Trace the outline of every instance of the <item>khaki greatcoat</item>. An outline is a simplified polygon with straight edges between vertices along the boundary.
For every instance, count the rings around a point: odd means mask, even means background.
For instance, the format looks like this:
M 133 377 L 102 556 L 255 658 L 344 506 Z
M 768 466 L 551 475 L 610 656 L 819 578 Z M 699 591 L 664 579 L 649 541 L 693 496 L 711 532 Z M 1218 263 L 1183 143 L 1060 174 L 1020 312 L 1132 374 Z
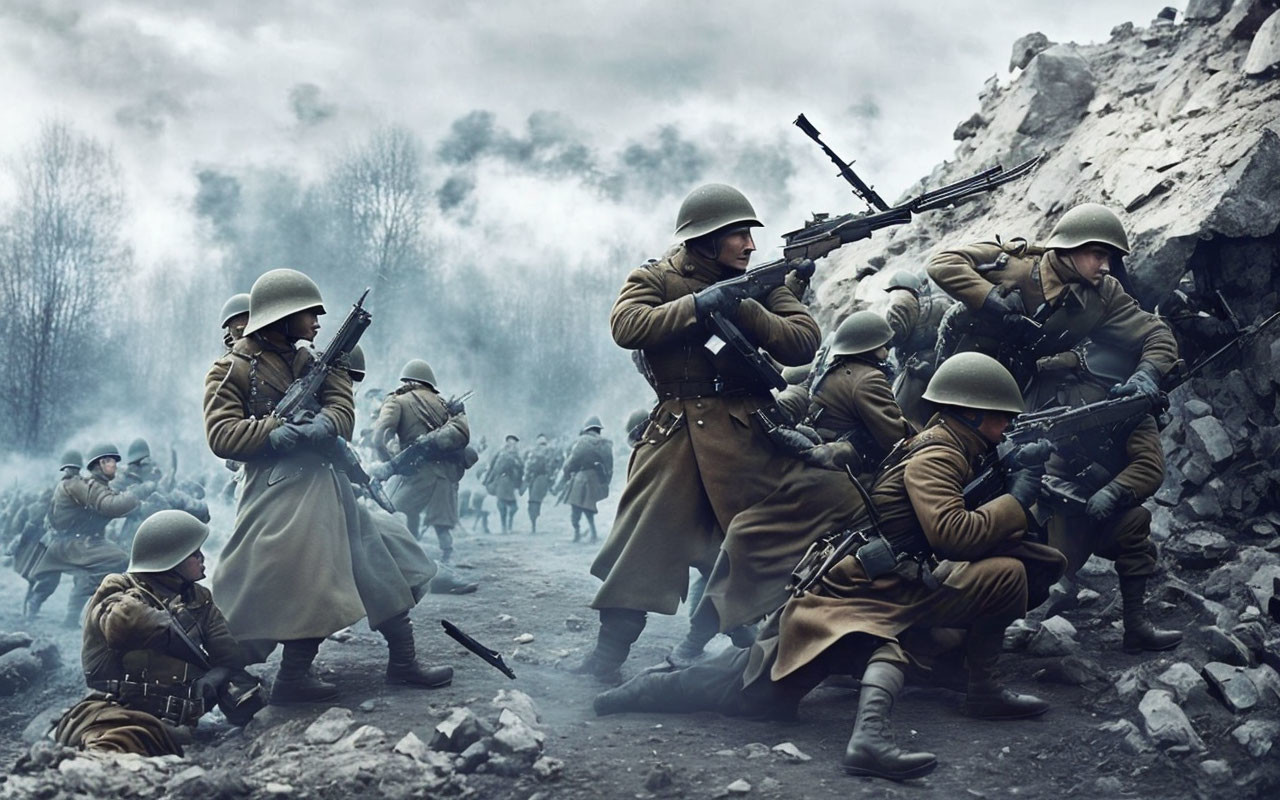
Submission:
M 112 490 L 104 476 L 95 470 L 87 477 L 74 476 L 60 480 L 54 491 L 48 517 L 51 530 L 45 541 L 47 549 L 30 572 L 32 578 L 51 572 L 84 571 L 93 576 L 124 568 L 128 561 L 127 553 L 103 538 L 104 531 L 110 520 L 126 516 L 138 507 L 140 501 L 133 495 Z
M 269 413 L 296 377 L 301 375 L 313 357 L 309 348 L 294 349 L 270 333 L 238 339 L 230 353 L 215 362 L 206 376 L 204 406 L 206 437 L 214 455 L 243 462 L 244 479 L 233 534 L 223 549 L 211 590 L 233 633 L 241 640 L 283 641 L 327 636 L 360 620 L 365 614 L 353 572 L 351 530 L 355 523 L 355 503 L 349 483 L 328 461 L 302 447 L 281 457 L 270 451 L 268 433 L 281 423 Z M 341 436 L 350 437 L 354 418 L 352 383 L 345 370 L 333 370 L 320 391 L 321 412 L 333 422 Z
M 470 442 L 469 424 L 465 413 L 450 415 L 444 401 L 432 387 L 419 384 L 404 384 L 384 401 L 375 424 L 375 443 L 381 457 L 391 458 L 387 444 L 393 435 L 403 450 L 420 436 L 436 431 L 442 432 L 435 439 L 436 455 L 412 475 L 398 475 L 388 482 L 388 493 L 395 508 L 409 515 L 422 514 L 421 525 L 453 528 L 459 524 L 458 485 L 465 471 L 462 461 L 463 450 Z
M 564 498 L 568 504 L 593 513 L 597 512 L 597 502 L 607 497 L 613 472 L 613 451 L 611 442 L 593 430 L 581 435 L 571 448 L 563 467 L 563 474 L 565 483 Z
M 548 445 L 537 445 L 525 457 L 524 476 L 527 486 L 527 498 L 530 503 L 541 503 L 548 494 L 555 479 L 555 473 L 560 467 L 561 457 L 558 451 Z
M 593 608 L 623 608 L 673 614 L 687 593 L 689 567 L 711 568 L 726 530 L 736 514 L 774 493 L 797 461 L 777 450 L 752 412 L 773 402 L 767 390 L 749 388 L 745 371 L 731 362 L 717 363 L 705 346 L 709 334 L 696 315 L 693 294 L 736 273 L 691 253 L 681 245 L 661 260 L 635 269 L 626 279 L 611 313 L 611 330 L 617 345 L 641 351 L 657 385 L 659 400 L 641 439 L 632 452 L 615 522 L 590 571 L 604 582 L 592 603 Z M 750 339 L 784 365 L 802 365 L 812 360 L 820 338 L 820 329 L 790 289 L 781 286 L 761 301 L 743 300 L 734 318 Z M 738 390 L 719 394 L 691 391 L 681 386 L 711 383 L 718 378 Z

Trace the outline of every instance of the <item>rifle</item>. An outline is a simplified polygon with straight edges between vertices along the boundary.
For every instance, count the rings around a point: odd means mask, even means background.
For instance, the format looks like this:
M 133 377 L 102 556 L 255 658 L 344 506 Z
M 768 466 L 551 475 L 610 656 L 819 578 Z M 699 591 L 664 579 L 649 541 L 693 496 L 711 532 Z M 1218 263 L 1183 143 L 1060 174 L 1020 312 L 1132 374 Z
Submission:
M 515 680 L 516 676 L 512 669 L 506 665 L 500 653 L 484 646 L 448 621 L 442 619 L 441 623 L 445 633 L 461 644 L 467 649 L 500 671 L 510 679 Z
M 403 475 L 412 474 L 429 461 L 441 460 L 427 433 L 415 439 L 406 447 L 384 464 L 374 466 L 377 476 L 374 480 L 379 483 L 393 475 Z M 450 418 L 462 412 L 453 409 L 461 409 L 466 400 L 473 396 L 473 391 L 467 391 L 463 395 L 452 397 L 444 403 L 449 412 L 444 422 L 436 430 L 446 424 Z
M 304 374 L 293 381 L 271 414 L 283 422 L 296 424 L 306 422 L 321 411 L 319 392 L 332 370 L 344 366 L 347 357 L 371 322 L 371 314 L 362 306 L 370 289 L 366 288 L 345 319 L 328 347 L 314 358 Z M 390 513 L 394 513 L 394 507 L 379 484 L 374 483 L 362 466 L 359 458 L 344 438 L 335 435 L 320 454 L 328 456 L 336 468 L 354 484 L 365 488 L 379 505 Z
M 841 167 L 841 173 L 853 186 L 856 193 L 877 211 L 837 216 L 816 213 L 802 228 L 783 234 L 783 257 L 746 271 L 740 276 L 719 283 L 741 299 L 751 298 L 759 300 L 784 284 L 787 276 L 793 272 L 806 279 L 814 273 L 813 260 L 824 256 L 847 244 L 869 238 L 878 229 L 909 223 L 915 214 L 949 206 L 973 196 L 985 193 L 1028 174 L 1040 162 L 1041 155 L 1007 170 L 997 165 L 960 181 L 923 193 L 896 206 L 887 207 L 883 200 L 853 172 L 848 162 L 841 161 L 817 136 L 816 130 L 802 114 L 794 123 L 814 139 Z M 707 346 L 716 355 L 727 345 L 744 360 L 755 377 L 770 388 L 783 389 L 787 385 L 779 372 L 731 320 L 721 314 L 710 314 L 707 323 L 713 335 Z

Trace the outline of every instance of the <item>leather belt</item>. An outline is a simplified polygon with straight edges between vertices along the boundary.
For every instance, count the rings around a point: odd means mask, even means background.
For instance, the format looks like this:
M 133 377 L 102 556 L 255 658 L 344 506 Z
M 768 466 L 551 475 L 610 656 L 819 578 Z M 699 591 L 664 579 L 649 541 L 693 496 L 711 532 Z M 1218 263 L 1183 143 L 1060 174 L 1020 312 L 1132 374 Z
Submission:
M 659 383 L 654 387 L 659 400 L 716 396 L 749 395 L 759 393 L 746 384 L 727 384 L 722 381 L 700 381 Z

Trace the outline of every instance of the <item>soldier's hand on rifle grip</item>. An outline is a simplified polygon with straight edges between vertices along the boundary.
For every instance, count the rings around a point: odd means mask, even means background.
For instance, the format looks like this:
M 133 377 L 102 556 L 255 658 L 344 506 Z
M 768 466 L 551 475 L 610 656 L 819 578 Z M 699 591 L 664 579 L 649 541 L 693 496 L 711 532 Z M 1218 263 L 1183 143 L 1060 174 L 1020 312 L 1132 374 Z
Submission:
M 1160 381 L 1162 377 L 1158 369 L 1151 362 L 1141 361 L 1136 370 L 1124 383 L 1113 386 L 1109 393 L 1113 397 L 1120 397 L 1138 395 L 1154 400 L 1160 396 Z
M 1086 514 L 1091 518 L 1097 520 L 1104 520 L 1124 510 L 1137 504 L 1135 493 L 1130 489 L 1112 481 L 1093 494 L 1089 499 L 1086 505 Z
M 313 418 L 299 427 L 300 437 L 313 447 L 321 446 L 336 435 L 337 431 L 335 423 L 327 416 L 323 414 L 318 414 Z
M 268 443 L 271 450 L 277 453 L 287 453 L 296 448 L 302 437 L 298 426 L 291 423 L 282 423 L 270 431 L 268 437 Z
M 1003 321 L 1010 315 L 1022 316 L 1022 310 L 1011 300 L 1001 292 L 1001 287 L 997 286 L 991 289 L 981 305 L 980 312 L 987 317 Z
M 1016 499 L 1025 511 L 1030 509 L 1039 497 L 1041 486 L 1041 479 L 1045 473 L 1045 463 L 1052 451 L 1050 444 L 1046 441 L 1040 440 L 1027 445 L 1019 449 L 1009 458 L 1005 483 L 1006 491 Z
M 704 322 L 714 313 L 728 315 L 735 311 L 743 298 L 743 294 L 735 287 L 715 284 L 694 294 L 695 311 L 699 321 Z

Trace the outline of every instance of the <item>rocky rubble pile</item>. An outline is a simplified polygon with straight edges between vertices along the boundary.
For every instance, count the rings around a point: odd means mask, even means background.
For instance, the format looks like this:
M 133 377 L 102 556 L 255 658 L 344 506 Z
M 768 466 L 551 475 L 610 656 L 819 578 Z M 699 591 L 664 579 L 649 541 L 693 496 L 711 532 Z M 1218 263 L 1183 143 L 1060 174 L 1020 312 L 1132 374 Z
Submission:
M 46 738 L 35 743 L 0 787 L 0 797 L 90 797 L 325 798 L 368 796 L 391 798 L 462 797 L 475 794 L 467 775 L 529 776 L 539 782 L 555 781 L 562 775 L 563 762 L 543 754 L 544 740 L 534 702 L 523 692 L 503 690 L 492 700 L 486 717 L 466 707 L 455 708 L 430 732 L 427 743 L 413 730 L 397 736 L 370 724 L 358 724 L 351 710 L 333 706 L 315 718 L 283 721 L 280 710 L 268 707 L 242 733 L 224 730 L 220 744 L 194 750 L 187 758 L 89 755 L 55 745 Z M 253 739 L 246 749 L 234 740 L 242 735 Z
M 26 690 L 42 679 L 46 675 L 57 670 L 61 662 L 60 653 L 55 644 L 46 640 L 36 640 L 24 632 L 0 633 L 0 696 L 10 696 Z

